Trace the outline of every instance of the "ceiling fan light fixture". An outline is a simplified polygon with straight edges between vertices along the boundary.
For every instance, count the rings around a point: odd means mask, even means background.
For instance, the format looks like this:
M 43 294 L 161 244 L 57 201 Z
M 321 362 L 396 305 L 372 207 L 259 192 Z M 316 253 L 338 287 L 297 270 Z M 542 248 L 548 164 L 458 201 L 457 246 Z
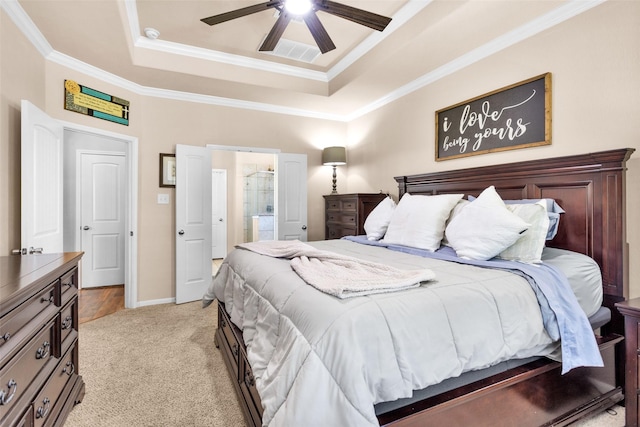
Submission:
M 298 16 L 303 15 L 310 11 L 312 7 L 312 4 L 310 0 L 286 0 L 285 5 L 286 10 L 290 13 Z

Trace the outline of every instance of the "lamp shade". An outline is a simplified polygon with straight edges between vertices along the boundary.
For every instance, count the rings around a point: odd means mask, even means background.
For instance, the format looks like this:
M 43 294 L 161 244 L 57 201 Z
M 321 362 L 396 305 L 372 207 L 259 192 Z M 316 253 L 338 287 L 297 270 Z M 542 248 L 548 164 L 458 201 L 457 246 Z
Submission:
M 322 157 L 322 161 L 323 165 L 333 165 L 331 166 L 340 165 L 346 165 L 346 151 L 345 147 L 335 146 L 333 147 L 328 147 L 323 150 Z

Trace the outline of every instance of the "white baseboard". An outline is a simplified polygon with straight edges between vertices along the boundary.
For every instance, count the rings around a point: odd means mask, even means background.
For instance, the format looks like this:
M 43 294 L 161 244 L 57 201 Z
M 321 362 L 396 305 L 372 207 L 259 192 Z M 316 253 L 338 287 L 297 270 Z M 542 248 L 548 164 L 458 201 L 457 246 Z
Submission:
M 163 298 L 165 299 L 161 299 L 142 301 L 138 301 L 135 308 L 145 306 L 157 305 L 162 304 L 175 303 L 175 298 Z

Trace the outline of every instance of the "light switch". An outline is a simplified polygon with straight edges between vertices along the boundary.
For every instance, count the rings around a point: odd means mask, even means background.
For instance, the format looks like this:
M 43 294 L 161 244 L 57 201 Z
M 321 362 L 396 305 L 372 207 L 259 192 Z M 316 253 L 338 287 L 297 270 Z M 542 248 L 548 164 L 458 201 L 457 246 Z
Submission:
M 169 204 L 169 194 L 164 194 L 160 193 L 157 197 L 157 203 L 160 204 Z

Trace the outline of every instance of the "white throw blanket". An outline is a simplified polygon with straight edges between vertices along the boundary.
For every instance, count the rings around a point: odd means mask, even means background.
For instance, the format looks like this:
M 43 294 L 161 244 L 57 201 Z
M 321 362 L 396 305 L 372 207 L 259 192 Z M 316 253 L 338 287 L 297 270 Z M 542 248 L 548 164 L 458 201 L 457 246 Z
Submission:
M 328 251 L 319 250 L 298 240 L 292 241 L 263 241 L 240 244 L 236 247 L 272 257 L 291 259 L 291 267 L 305 282 L 321 291 L 335 296 L 339 298 L 346 298 L 365 295 L 402 290 L 420 286 L 421 282 L 435 279 L 435 275 L 430 269 L 410 270 L 402 270 L 383 264 L 365 261 Z

